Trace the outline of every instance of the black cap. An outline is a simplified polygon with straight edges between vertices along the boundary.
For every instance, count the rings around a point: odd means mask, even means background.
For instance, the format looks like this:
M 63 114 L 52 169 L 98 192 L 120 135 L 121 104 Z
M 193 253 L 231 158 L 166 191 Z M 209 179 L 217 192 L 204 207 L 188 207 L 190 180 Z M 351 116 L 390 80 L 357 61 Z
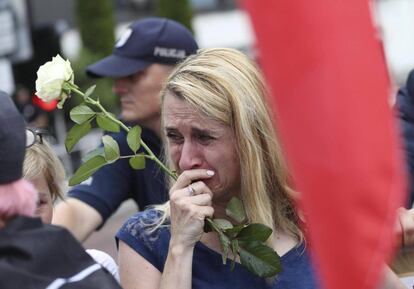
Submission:
M 25 123 L 21 114 L 19 113 L 12 100 L 5 92 L 0 91 L 0 185 L 3 184 L 10 183 L 19 179 L 22 177 L 22 168 L 25 155 L 26 142 Z
M 173 65 L 180 61 L 189 55 L 196 53 L 198 46 L 191 32 L 182 25 L 175 21 L 163 18 L 152 17 L 137 21 L 132 24 L 116 43 L 112 54 L 95 63 L 88 66 L 86 71 L 89 76 L 96 77 L 107 77 L 116 78 L 128 76 L 137 72 L 143 70 L 151 64 L 156 63 Z

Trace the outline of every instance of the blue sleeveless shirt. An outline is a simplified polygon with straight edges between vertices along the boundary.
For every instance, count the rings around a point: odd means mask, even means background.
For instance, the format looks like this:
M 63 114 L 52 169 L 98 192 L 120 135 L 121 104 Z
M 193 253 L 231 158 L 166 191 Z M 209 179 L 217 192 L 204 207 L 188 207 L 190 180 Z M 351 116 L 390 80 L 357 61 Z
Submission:
M 282 271 L 275 278 L 268 280 L 255 276 L 246 269 L 241 264 L 236 263 L 233 271 L 230 270 L 230 259 L 225 266 L 222 262 L 221 254 L 209 248 L 200 242 L 197 242 L 194 250 L 192 272 L 192 289 L 223 289 L 227 288 L 254 289 L 264 288 L 275 289 L 312 289 L 319 288 L 310 259 L 303 244 L 297 247 L 292 249 L 281 257 Z M 155 210 L 146 210 L 136 214 L 128 219 L 116 235 L 117 241 L 121 240 L 143 257 L 162 273 L 168 252 L 170 237 L 169 227 L 165 226 L 160 228 L 152 233 L 148 233 L 148 225 L 153 224 L 159 217 L 159 212 Z

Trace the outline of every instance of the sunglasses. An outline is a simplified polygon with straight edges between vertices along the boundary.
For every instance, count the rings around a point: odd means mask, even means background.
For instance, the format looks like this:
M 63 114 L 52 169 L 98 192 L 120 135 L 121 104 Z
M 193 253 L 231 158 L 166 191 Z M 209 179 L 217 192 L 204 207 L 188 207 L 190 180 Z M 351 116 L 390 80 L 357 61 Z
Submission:
M 26 148 L 28 148 L 38 142 L 38 143 L 43 144 L 43 135 L 48 133 L 47 131 L 43 129 L 31 128 L 26 128 Z

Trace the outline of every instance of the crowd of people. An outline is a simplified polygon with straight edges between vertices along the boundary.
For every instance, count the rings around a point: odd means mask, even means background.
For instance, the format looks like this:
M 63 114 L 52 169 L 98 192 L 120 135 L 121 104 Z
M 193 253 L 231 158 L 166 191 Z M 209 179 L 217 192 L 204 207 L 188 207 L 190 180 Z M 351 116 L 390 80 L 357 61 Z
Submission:
M 155 163 L 148 162 L 144 170 L 133 170 L 124 158 L 101 168 L 89 179 L 74 187 L 66 195 L 61 186 L 65 180 L 63 166 L 38 130 L 26 127 L 22 117 L 7 95 L 0 93 L 0 288 L 126 288 L 285 288 L 306 289 L 321 288 L 317 270 L 309 255 L 310 246 L 306 240 L 306 221 L 295 207 L 294 200 L 298 195 L 291 186 L 267 98 L 267 89 L 259 69 L 253 60 L 235 49 L 223 48 L 199 49 L 190 31 L 177 22 L 161 18 L 149 18 L 134 22 L 116 44 L 112 54 L 86 68 L 91 77 L 108 77 L 114 79 L 113 91 L 120 97 L 123 122 L 142 126 L 142 138 L 156 155 L 163 159 L 178 176 L 176 181 L 169 180 Z M 228 219 L 225 206 L 233 196 L 242 199 L 249 222 L 265 224 L 273 230 L 266 244 L 279 254 L 283 270 L 274 278 L 261 278 L 251 273 L 236 260 L 235 268 L 222 264 L 220 240 L 216 232 L 204 232 L 205 218 Z M 118 264 L 106 253 L 95 250 L 86 252 L 80 244 L 94 231 L 100 228 L 126 199 L 133 199 L 141 210 L 126 220 L 114 238 L 118 247 Z M 412 210 L 400 209 L 398 232 L 404 246 L 414 246 L 414 222 Z M 383 288 L 404 288 L 395 274 L 384 264 L 384 278 L 380 283 Z M 121 155 L 130 155 L 125 132 L 111 134 L 120 146 Z M 64 200 L 54 208 L 56 199 Z

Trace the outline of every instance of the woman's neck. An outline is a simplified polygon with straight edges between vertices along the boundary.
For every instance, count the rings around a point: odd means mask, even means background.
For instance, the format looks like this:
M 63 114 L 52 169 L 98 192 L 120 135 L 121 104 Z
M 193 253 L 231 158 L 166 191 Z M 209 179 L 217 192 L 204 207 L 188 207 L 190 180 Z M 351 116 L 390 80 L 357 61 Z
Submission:
M 214 209 L 214 218 L 227 219 L 230 221 L 233 221 L 227 217 L 226 212 L 226 208 L 228 204 L 233 197 L 241 198 L 239 190 L 237 190 L 237 193 L 233 191 L 227 193 L 223 195 L 218 198 L 213 198 L 213 202 L 212 206 Z
M 218 219 L 228 219 L 227 215 L 226 214 L 226 204 L 214 204 L 212 205 L 214 209 L 214 214 L 213 218 Z

